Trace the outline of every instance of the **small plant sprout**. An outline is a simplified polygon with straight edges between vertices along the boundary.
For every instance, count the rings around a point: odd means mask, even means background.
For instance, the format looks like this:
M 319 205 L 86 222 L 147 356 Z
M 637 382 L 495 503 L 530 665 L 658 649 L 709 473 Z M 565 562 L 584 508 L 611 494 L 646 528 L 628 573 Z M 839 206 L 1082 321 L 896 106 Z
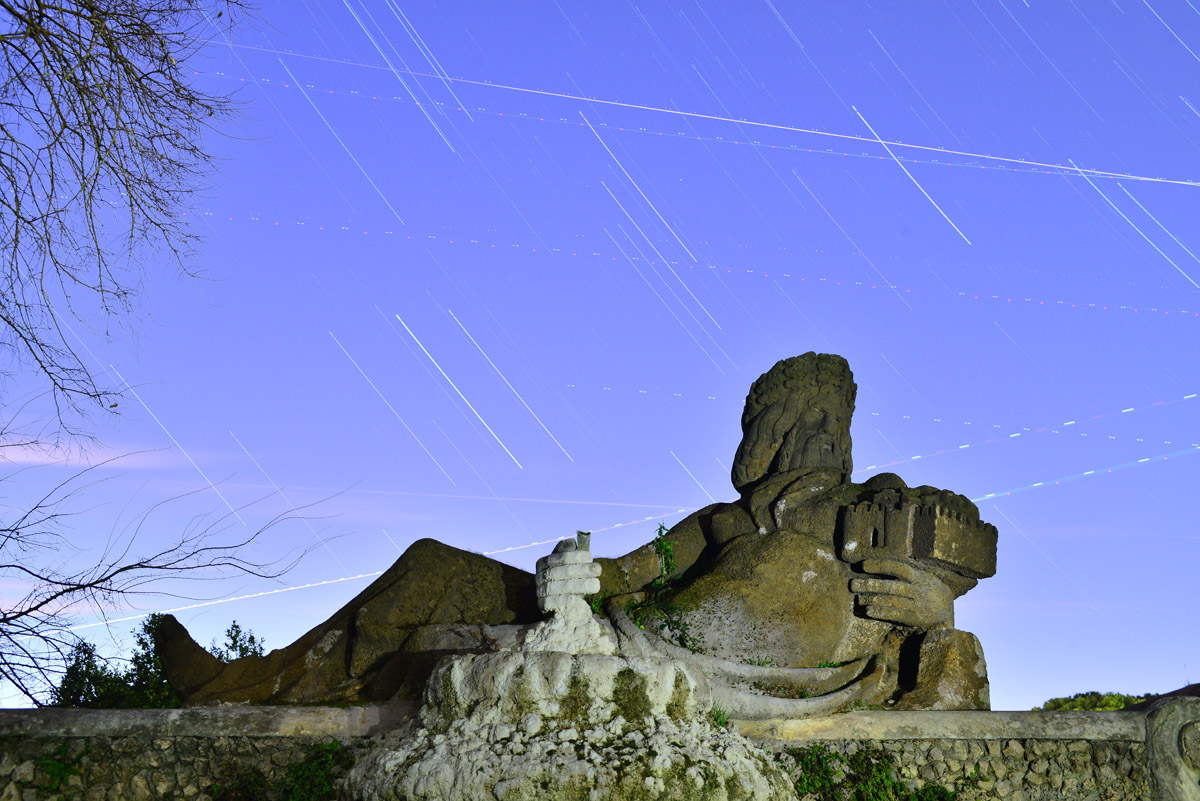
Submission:
M 714 705 L 710 712 L 711 719 L 715 725 L 721 728 L 727 728 L 729 723 L 726 710 L 725 710 L 719 705 Z

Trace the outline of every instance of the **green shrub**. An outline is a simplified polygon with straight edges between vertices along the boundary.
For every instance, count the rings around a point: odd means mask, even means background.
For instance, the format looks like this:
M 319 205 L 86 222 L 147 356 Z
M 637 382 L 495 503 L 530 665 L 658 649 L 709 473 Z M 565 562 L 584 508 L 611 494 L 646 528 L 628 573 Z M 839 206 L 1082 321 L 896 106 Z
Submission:
M 1114 692 L 1100 693 L 1095 690 L 1076 694 L 1068 698 L 1063 697 L 1050 699 L 1042 706 L 1035 706 L 1032 711 L 1115 711 L 1123 709 L 1127 706 L 1158 697 L 1153 694 L 1142 696 L 1132 696 Z
M 784 752 L 795 760 L 795 767 L 792 771 L 794 786 L 799 796 L 814 794 L 822 801 L 952 801 L 964 787 L 976 788 L 980 780 L 978 763 L 969 778 L 955 780 L 956 790 L 949 790 L 939 785 L 925 785 L 915 791 L 909 791 L 906 786 L 894 777 L 895 766 L 891 755 L 877 747 L 866 747 L 847 757 L 828 751 L 824 743 L 817 743 L 805 748 L 787 747 Z M 840 769 L 837 763 L 845 764 L 848 769 Z
M 335 780 L 338 770 L 344 771 L 353 766 L 355 760 L 349 749 L 339 741 L 334 741 L 311 747 L 304 760 L 289 767 L 281 792 L 282 801 L 331 801 L 336 798 Z
M 67 665 L 58 685 L 50 688 L 48 705 L 57 707 L 113 709 L 179 708 L 182 702 L 166 679 L 154 648 L 154 635 L 165 616 L 156 613 L 148 616 L 135 636 L 135 647 L 126 667 L 118 670 L 97 654 L 94 644 L 79 639 L 68 656 Z M 250 655 L 263 656 L 264 641 L 249 631 L 243 631 L 237 622 L 233 621 L 226 633 L 226 644 L 222 647 L 214 641 L 209 651 L 224 661 Z

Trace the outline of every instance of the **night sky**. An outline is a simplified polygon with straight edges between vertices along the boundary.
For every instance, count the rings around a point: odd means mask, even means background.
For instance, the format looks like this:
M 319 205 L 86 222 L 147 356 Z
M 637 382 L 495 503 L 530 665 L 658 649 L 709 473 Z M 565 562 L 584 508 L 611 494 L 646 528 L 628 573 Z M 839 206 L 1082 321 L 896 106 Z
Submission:
M 844 355 L 859 387 L 852 431 L 856 482 L 883 471 L 967 495 L 999 531 L 998 572 L 955 603 L 957 627 L 978 635 L 987 658 L 993 709 L 1016 710 L 1082 691 L 1165 692 L 1200 680 L 1197 573 L 1200 562 L 1200 161 L 1200 9 L 1188 0 L 992 0 L 933 2 L 406 3 L 389 0 L 263 0 L 260 21 L 234 30 L 203 28 L 212 45 L 186 62 L 198 88 L 236 98 L 245 116 L 203 142 L 220 160 L 202 195 L 180 202 L 200 240 L 193 263 L 201 279 L 182 278 L 164 251 L 146 251 L 143 314 L 126 331 L 69 319 L 85 359 L 109 382 L 134 386 L 112 419 L 92 419 L 100 443 L 69 464 L 40 466 L 9 479 L 5 503 L 15 506 L 78 471 L 83 463 L 134 453 L 87 474 L 108 480 L 79 494 L 68 532 L 81 565 L 108 541 L 125 542 L 154 503 L 192 492 L 151 512 L 130 553 L 167 543 L 206 511 L 225 539 L 244 536 L 297 506 L 312 519 L 272 526 L 249 554 L 267 561 L 315 549 L 279 581 L 237 576 L 163 585 L 106 614 L 114 619 L 202 604 L 175 613 L 204 645 L 236 620 L 280 648 L 335 611 L 420 537 L 481 552 L 527 570 L 561 538 L 590 529 L 595 555 L 621 556 L 701 506 L 736 498 L 729 476 L 749 384 L 779 360 L 811 351 Z M 112 655 L 127 650 L 140 619 L 77 629 Z M 9 473 L 41 459 L 7 450 Z M 72 618 L 81 627 L 101 619 L 84 606 Z

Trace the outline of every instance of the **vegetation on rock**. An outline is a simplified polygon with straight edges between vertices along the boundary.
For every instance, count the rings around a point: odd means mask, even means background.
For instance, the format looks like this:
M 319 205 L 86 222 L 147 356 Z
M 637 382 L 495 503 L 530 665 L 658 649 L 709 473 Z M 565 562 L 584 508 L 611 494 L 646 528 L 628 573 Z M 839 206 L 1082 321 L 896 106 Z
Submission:
M 667 603 L 664 597 L 674 581 L 678 579 L 674 557 L 674 542 L 666 537 L 667 527 L 660 523 L 653 541 L 653 547 L 659 559 L 660 571 L 658 576 L 649 583 L 640 601 L 630 601 L 626 608 L 626 612 L 637 626 L 643 629 L 651 616 L 661 617 L 659 630 L 668 629 L 678 644 L 692 652 L 698 651 L 697 645 L 688 632 L 689 624 L 683 620 L 678 608 Z M 597 599 L 592 603 L 602 603 L 604 599 Z
M 949 790 L 939 785 L 925 785 L 912 792 L 896 778 L 893 756 L 878 747 L 865 747 L 846 757 L 829 751 L 822 742 L 804 748 L 788 747 L 778 757 L 783 764 L 794 760 L 795 766 L 790 772 L 797 794 L 802 798 L 813 796 L 822 801 L 953 801 L 964 788 L 976 788 L 981 779 L 978 762 L 969 778 L 955 780 L 956 790 Z M 839 769 L 838 763 L 842 763 L 848 769 Z
M 229 764 L 225 765 L 225 778 L 213 787 L 213 801 L 332 801 L 337 797 L 337 781 L 355 762 L 354 756 L 346 745 L 336 740 L 308 747 L 302 760 L 289 766 L 282 782 L 273 785 L 259 769 Z
M 613 699 L 618 711 L 629 724 L 637 725 L 652 713 L 652 706 L 646 690 L 645 679 L 637 674 L 631 668 L 625 667 L 617 673 L 613 691 Z

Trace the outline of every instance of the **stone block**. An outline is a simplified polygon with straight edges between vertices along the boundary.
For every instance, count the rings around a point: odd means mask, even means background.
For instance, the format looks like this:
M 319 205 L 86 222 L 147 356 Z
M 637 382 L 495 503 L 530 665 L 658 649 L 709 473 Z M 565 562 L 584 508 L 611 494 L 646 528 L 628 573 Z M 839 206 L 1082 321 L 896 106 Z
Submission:
M 843 536 L 840 557 L 848 563 L 856 563 L 868 558 L 910 559 L 954 572 L 973 579 L 985 578 L 994 575 L 998 532 L 993 525 L 972 520 L 961 513 L 935 506 L 922 506 L 912 503 L 884 504 L 867 501 L 846 507 L 843 511 L 841 520 Z
M 585 564 L 593 561 L 592 554 L 588 551 L 577 551 L 555 552 L 539 558 L 536 563 L 536 570 L 538 574 L 549 568 L 553 568 L 565 565 Z
M 896 704 L 895 709 L 990 709 L 990 692 L 982 648 L 974 634 L 954 629 L 936 629 L 928 632 L 921 641 L 917 659 L 917 675 L 914 689 L 904 694 Z
M 580 596 L 598 593 L 600 588 L 599 577 L 593 578 L 573 578 L 561 580 L 553 580 L 545 582 L 539 585 L 538 595 L 542 599 L 559 595 L 575 595 Z M 599 569 L 599 564 L 594 566 Z
M 998 532 L 994 525 L 969 520 L 958 513 L 936 507 L 921 507 L 913 516 L 911 546 L 913 558 L 944 567 L 957 573 L 977 579 L 995 575 Z

